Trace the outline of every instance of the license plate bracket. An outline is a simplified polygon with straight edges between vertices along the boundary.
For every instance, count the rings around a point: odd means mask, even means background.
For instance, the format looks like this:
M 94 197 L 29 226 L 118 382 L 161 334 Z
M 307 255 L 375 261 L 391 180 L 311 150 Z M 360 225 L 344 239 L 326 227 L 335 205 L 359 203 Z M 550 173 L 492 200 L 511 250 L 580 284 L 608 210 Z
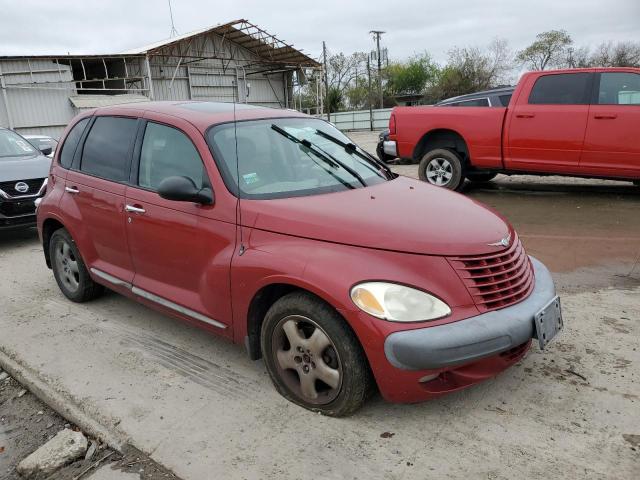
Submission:
M 540 349 L 543 350 L 548 343 L 552 340 L 563 327 L 563 323 L 560 299 L 557 295 L 533 317 L 536 329 L 536 337 L 539 342 Z

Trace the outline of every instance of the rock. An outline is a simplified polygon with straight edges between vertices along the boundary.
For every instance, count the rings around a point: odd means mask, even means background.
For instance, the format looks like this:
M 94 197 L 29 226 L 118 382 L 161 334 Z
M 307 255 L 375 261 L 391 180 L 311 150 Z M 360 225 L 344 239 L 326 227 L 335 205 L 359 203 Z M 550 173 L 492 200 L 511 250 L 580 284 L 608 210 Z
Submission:
M 17 468 L 18 473 L 23 476 L 29 478 L 39 474 L 46 476 L 51 474 L 61 467 L 83 456 L 87 449 L 88 443 L 86 437 L 80 432 L 76 432 L 69 429 L 64 429 L 49 441 L 20 462 Z
M 2 381 L 8 378 L 9 378 L 9 374 L 3 371 L 1 372 L 0 373 L 0 381 Z
M 20 398 L 26 394 L 27 392 L 27 390 L 26 389 L 22 389 L 18 394 L 17 397 Z

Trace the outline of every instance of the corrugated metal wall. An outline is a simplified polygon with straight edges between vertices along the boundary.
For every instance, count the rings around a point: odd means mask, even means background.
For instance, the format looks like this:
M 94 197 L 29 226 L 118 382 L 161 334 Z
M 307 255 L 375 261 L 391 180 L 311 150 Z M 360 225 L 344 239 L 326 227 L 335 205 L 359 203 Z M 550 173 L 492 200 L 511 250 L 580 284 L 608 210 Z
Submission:
M 241 48 L 215 34 L 211 33 L 198 42 L 185 40 L 176 46 L 168 47 L 166 53 L 172 57 L 151 57 L 150 61 L 155 100 L 182 100 L 186 99 L 227 102 L 237 101 L 273 107 L 284 108 L 290 104 L 285 95 L 285 77 L 290 87 L 291 81 L 291 73 L 268 74 L 259 72 L 265 69 L 265 65 L 243 68 L 250 60 L 259 61 L 261 57 Z M 200 56 L 204 53 L 215 52 L 238 59 L 225 61 L 209 59 L 196 62 L 191 61 L 186 64 L 180 61 L 181 55 L 190 59 Z
M 116 93 L 137 93 L 149 96 L 147 77 L 148 73 L 145 56 L 115 57 L 105 56 L 107 63 L 113 60 L 108 78 L 96 78 L 105 75 L 101 57 L 85 58 L 84 64 L 77 58 L 70 59 L 61 57 L 60 61 L 71 65 L 66 65 L 51 60 L 19 58 L 0 59 L 0 76 L 4 87 L 0 96 L 0 126 L 10 127 L 21 133 L 46 134 L 58 138 L 69 121 L 79 112 L 68 99 L 73 95 L 101 94 L 106 92 L 79 89 L 106 85 L 107 93 L 113 93 L 118 85 L 127 89 Z M 292 107 L 292 72 L 265 73 L 268 67 L 260 62 L 260 57 L 214 33 L 205 36 L 189 38 L 169 47 L 162 55 L 149 56 L 154 100 L 202 100 L 226 102 L 237 101 L 278 108 Z M 236 60 L 207 59 L 194 62 L 194 58 L 206 56 L 211 53 Z M 138 81 L 125 82 L 124 77 Z M 251 68 L 242 68 L 251 63 Z
M 75 94 L 75 86 L 69 66 L 58 64 L 54 61 L 35 59 L 17 59 L 15 60 L 0 60 L 0 73 L 2 73 L 5 95 L 0 96 L 0 126 L 7 127 L 11 126 L 17 131 L 23 133 L 47 134 L 57 138 L 69 121 L 76 114 L 68 99 L 70 95 Z

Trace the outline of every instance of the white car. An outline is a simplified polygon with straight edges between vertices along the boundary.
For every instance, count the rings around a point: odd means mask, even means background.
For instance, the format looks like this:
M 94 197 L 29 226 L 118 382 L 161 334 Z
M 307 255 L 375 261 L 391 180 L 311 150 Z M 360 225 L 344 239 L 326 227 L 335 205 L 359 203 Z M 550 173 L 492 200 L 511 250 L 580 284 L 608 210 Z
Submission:
M 52 158 L 54 154 L 58 144 L 57 140 L 49 136 L 43 135 L 23 135 L 21 136 L 30 142 L 31 144 L 48 157 Z

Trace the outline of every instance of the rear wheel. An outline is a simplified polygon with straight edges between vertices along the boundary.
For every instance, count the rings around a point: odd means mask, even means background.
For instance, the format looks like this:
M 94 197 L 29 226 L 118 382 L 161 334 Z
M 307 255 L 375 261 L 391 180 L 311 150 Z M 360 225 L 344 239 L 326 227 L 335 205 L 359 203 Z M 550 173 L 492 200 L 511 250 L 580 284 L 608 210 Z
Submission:
M 445 149 L 436 149 L 426 153 L 422 158 L 419 167 L 419 178 L 433 185 L 442 187 L 453 190 L 459 190 L 464 182 L 463 162 L 460 156 L 456 152 Z
M 279 299 L 266 314 L 261 333 L 261 346 L 267 369 L 276 388 L 285 398 L 305 408 L 335 417 L 348 415 L 358 409 L 363 404 L 372 388 L 372 379 L 363 351 L 357 339 L 344 320 L 334 309 L 313 295 L 303 292 L 294 292 Z
M 494 179 L 497 175 L 496 173 L 488 172 L 474 172 L 472 173 L 467 173 L 466 178 L 472 182 L 477 183 L 485 183 L 490 181 Z
M 84 302 L 97 297 L 103 292 L 104 288 L 92 280 L 82 259 L 76 245 L 68 231 L 62 228 L 52 234 L 49 245 L 49 249 L 54 276 L 59 287 L 65 296 L 69 299 L 75 302 Z

